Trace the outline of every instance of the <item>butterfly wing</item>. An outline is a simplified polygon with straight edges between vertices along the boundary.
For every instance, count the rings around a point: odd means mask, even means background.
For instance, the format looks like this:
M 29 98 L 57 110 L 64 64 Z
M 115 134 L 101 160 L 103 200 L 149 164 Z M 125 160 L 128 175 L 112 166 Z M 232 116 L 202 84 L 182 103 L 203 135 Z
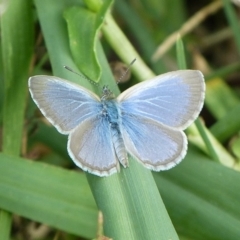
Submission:
M 187 142 L 186 135 L 182 131 L 176 130 L 162 124 L 158 123 L 146 118 L 141 118 L 134 116 L 130 114 L 126 114 L 122 122 L 121 130 L 125 145 L 128 152 L 133 156 L 147 168 L 155 171 L 166 170 L 173 167 L 181 161 L 184 157 L 186 153 L 187 146 Z
M 181 161 L 185 157 L 187 146 L 187 138 L 183 131 L 188 126 L 193 122 L 198 115 L 203 105 L 204 93 L 205 86 L 202 74 L 198 71 L 190 70 L 185 70 L 181 71 L 177 71 L 164 74 L 134 86 L 119 95 L 117 99 L 121 115 L 121 130 L 123 138 L 127 151 L 143 164 L 147 168 L 157 171 L 169 169 Z
M 203 105 L 205 86 L 203 77 L 200 71 L 192 70 L 179 70 L 160 75 L 152 79 L 145 81 L 134 86 L 125 91 L 117 97 L 122 114 L 131 113 L 134 115 L 148 118 L 168 126 L 178 129 L 184 129 L 190 125 L 196 118 L 201 110 Z
M 100 100 L 98 96 L 86 89 L 75 84 L 59 78 L 52 76 L 43 76 L 34 76 L 29 79 L 29 89 L 32 97 L 34 101 L 37 105 L 43 114 L 58 130 L 60 133 L 67 134 L 76 127 L 83 121 L 88 118 L 95 116 L 99 111 L 100 105 Z
M 68 151 L 75 164 L 84 170 L 99 176 L 107 176 L 113 174 L 119 170 L 119 162 L 116 156 L 114 148 L 112 141 L 110 126 L 106 118 L 107 117 L 98 116 L 86 120 L 77 127 L 74 131 L 70 133 L 68 143 Z

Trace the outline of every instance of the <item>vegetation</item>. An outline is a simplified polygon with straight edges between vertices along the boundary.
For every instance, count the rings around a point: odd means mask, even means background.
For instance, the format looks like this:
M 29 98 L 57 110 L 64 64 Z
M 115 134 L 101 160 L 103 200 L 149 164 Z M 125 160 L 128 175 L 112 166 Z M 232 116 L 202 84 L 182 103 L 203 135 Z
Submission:
M 14 0 L 1 2 L 1 48 L 2 56 L 0 64 L 0 120 L 0 132 L 2 136 L 0 159 L 0 240 L 14 239 L 61 239 L 66 240 L 85 239 L 144 240 L 149 239 L 213 240 L 240 239 L 240 210 L 239 206 L 240 194 L 240 167 L 239 163 L 240 153 L 240 98 L 239 77 L 240 31 L 238 18 L 239 8 L 228 0 L 217 0 L 205 6 L 203 2 L 185 1 L 153 0 L 149 1 L 71 0 L 54 1 L 44 0 Z M 101 178 L 81 171 L 74 166 L 67 153 L 67 136 L 61 135 L 40 116 L 39 112 L 29 95 L 27 83 L 29 77 L 37 74 L 53 75 L 75 82 L 99 94 L 102 89 L 98 86 L 107 85 L 118 95 L 119 91 L 112 73 L 109 62 L 121 61 L 128 65 L 134 58 L 138 59 L 131 68 L 132 76 L 126 83 L 120 84 L 121 91 L 138 82 L 168 71 L 185 68 L 198 69 L 204 73 L 206 81 L 206 94 L 205 105 L 200 118 L 187 131 L 189 145 L 187 157 L 175 168 L 165 172 L 154 173 L 144 168 L 134 160 L 130 159 L 130 167 L 109 177 Z M 98 84 L 93 83 L 63 68 L 64 64 Z

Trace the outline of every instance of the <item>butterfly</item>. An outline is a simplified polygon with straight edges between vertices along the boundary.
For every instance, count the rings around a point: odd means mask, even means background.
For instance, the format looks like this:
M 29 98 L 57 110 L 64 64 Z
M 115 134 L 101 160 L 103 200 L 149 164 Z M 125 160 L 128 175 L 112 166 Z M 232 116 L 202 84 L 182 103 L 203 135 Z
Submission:
M 83 87 L 63 79 L 53 76 L 36 75 L 29 79 L 29 88 L 32 98 L 43 114 L 57 129 L 60 133 L 69 135 L 67 148 L 70 156 L 77 166 L 90 173 L 100 176 L 107 176 L 120 171 L 120 162 L 123 167 L 128 167 L 128 153 L 147 168 L 156 171 L 166 170 L 172 168 L 182 160 L 186 154 L 187 146 L 187 137 L 183 131 L 197 118 L 202 108 L 205 94 L 205 87 L 204 78 L 201 72 L 196 70 L 180 70 L 163 74 L 130 87 L 115 98 L 109 88 L 105 86 L 101 97 Z

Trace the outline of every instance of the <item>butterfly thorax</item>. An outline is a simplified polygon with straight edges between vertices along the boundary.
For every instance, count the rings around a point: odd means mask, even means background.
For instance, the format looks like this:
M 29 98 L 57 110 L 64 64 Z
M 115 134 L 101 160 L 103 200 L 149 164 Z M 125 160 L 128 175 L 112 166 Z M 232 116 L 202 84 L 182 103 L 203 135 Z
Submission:
M 102 110 L 101 115 L 106 118 L 109 123 L 112 127 L 118 126 L 119 125 L 118 121 L 119 119 L 119 115 L 118 110 L 117 103 L 115 99 L 114 95 L 110 89 L 109 90 L 108 86 L 103 86 L 101 100 L 102 106 Z
M 106 117 L 106 119 L 112 127 L 118 127 L 119 123 L 119 115 L 117 105 L 117 101 L 116 103 L 115 99 L 110 99 L 112 100 L 101 100 L 102 106 L 101 116 Z

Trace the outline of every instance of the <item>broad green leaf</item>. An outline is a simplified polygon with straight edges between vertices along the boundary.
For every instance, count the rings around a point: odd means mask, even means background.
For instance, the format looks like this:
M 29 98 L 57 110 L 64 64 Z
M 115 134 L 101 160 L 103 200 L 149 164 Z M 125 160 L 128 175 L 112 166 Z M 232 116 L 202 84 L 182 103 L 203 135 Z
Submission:
M 0 153 L 0 207 L 14 213 L 49 225 L 84 237 L 91 238 L 95 237 L 97 224 L 97 209 L 88 184 L 84 175 L 77 172 L 70 171 L 39 162 L 34 162 L 16 157 L 12 157 Z
M 68 7 L 75 6 L 84 6 L 81 0 L 56 1 L 38 0 L 34 0 L 38 16 L 43 34 L 50 37 L 43 37 L 47 47 L 48 53 L 53 71 L 54 74 L 59 77 L 63 77 L 76 83 L 81 82 L 82 85 L 91 89 L 92 87 L 90 83 L 84 79 L 73 73 L 67 70 L 63 66 L 65 65 L 73 69 L 77 72 L 80 72 L 72 58 L 71 53 L 69 46 L 68 34 L 65 21 L 63 17 L 64 12 Z
M 99 33 L 99 29 L 103 22 L 108 9 L 112 1 L 108 0 L 109 1 L 105 1 L 100 10 L 96 13 L 82 7 L 72 7 L 68 9 L 64 12 L 64 16 L 67 22 L 71 52 L 74 60 L 76 64 L 82 73 L 90 79 L 94 81 L 98 82 L 101 76 L 102 72 L 99 62 L 96 55 L 96 41 L 98 37 Z
M 236 171 L 223 166 L 220 164 L 212 161 L 190 145 L 187 156 L 178 166 L 171 170 L 154 175 L 156 181 L 162 196 L 178 234 L 186 236 L 190 239 L 201 240 L 210 240 L 214 239 L 223 240 L 229 239 L 234 240 L 240 239 L 240 233 L 239 229 L 240 223 L 240 210 L 239 206 L 240 196 L 240 173 Z

